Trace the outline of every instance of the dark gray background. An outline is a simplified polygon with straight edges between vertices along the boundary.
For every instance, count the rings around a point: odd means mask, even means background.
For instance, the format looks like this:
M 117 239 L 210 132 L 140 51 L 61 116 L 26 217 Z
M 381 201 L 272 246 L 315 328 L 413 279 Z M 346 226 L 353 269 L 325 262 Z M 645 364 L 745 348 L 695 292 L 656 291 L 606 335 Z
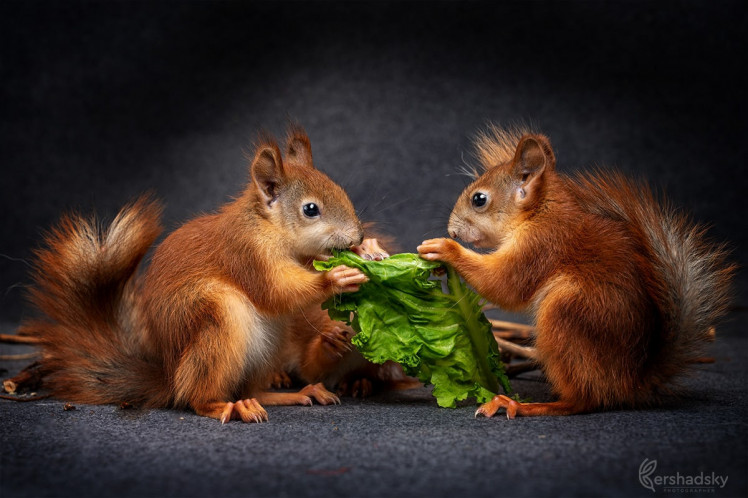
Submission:
M 470 159 L 470 136 L 490 120 L 503 124 L 528 122 L 551 137 L 563 172 L 607 164 L 646 179 L 733 247 L 735 261 L 746 264 L 746 53 L 747 11 L 741 2 L 630 2 L 357 3 L 74 3 L 0 2 L 0 233 L 0 316 L 3 332 L 11 332 L 27 311 L 21 306 L 28 261 L 44 230 L 65 210 L 76 209 L 109 217 L 130 198 L 151 189 L 166 202 L 166 224 L 171 228 L 199 212 L 211 211 L 241 189 L 247 177 L 246 151 L 260 128 L 281 134 L 289 117 L 301 121 L 310 135 L 317 165 L 346 188 L 364 219 L 378 221 L 409 252 L 425 237 L 444 235 L 448 212 L 467 179 L 456 172 Z M 636 471 L 644 458 L 659 460 L 657 474 L 714 472 L 731 479 L 715 496 L 745 496 L 747 456 L 745 271 L 741 271 L 731 319 L 718 329 L 715 364 L 695 367 L 684 401 L 661 409 L 605 413 L 566 418 L 472 420 L 473 406 L 441 411 L 424 389 L 361 401 L 346 399 L 341 407 L 271 407 L 268 425 L 224 425 L 189 413 L 159 410 L 132 413 L 108 406 L 62 411 L 62 400 L 20 404 L 0 400 L 0 495 L 7 496 L 473 496 L 653 495 L 639 484 Z M 548 398 L 547 386 L 533 373 L 515 382 L 518 391 L 538 402 Z M 3 362 L 10 376 L 24 364 Z
M 644 178 L 703 223 L 713 224 L 712 236 L 731 244 L 742 261 L 746 239 L 746 108 L 745 89 L 746 9 L 736 2 L 702 2 L 330 3 L 66 3 L 3 2 L 0 6 L 1 93 L 0 150 L 4 178 L 0 184 L 0 300 L 2 318 L 18 320 L 27 268 L 25 264 L 44 230 L 66 210 L 75 209 L 110 217 L 132 197 L 150 189 L 166 202 L 166 221 L 170 228 L 200 212 L 212 210 L 240 190 L 248 176 L 244 154 L 261 128 L 281 135 L 289 116 L 305 126 L 311 138 L 317 165 L 345 187 L 365 220 L 377 221 L 410 252 L 426 237 L 444 235 L 450 207 L 467 181 L 457 170 L 471 159 L 470 137 L 489 120 L 503 124 L 526 122 L 550 136 L 562 171 L 607 164 Z

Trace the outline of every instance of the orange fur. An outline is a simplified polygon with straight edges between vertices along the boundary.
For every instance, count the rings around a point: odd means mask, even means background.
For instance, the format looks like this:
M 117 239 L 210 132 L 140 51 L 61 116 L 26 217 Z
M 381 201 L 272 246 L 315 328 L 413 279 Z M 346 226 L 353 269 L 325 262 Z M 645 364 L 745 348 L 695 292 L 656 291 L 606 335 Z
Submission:
M 548 139 L 541 135 L 492 132 L 479 140 L 480 157 L 487 161 L 499 157 L 499 163 L 484 163 L 485 172 L 467 187 L 456 203 L 449 224 L 449 234 L 493 251 L 485 255 L 469 250 L 450 239 L 426 240 L 418 249 L 425 258 L 448 262 L 484 297 L 506 309 L 531 311 L 537 324 L 537 356 L 560 401 L 552 403 L 521 404 L 499 395 L 478 410 L 489 417 L 501 407 L 513 415 L 562 415 L 625 406 L 639 406 L 655 401 L 698 355 L 709 329 L 726 310 L 733 267 L 725 263 L 725 250 L 706 241 L 702 229 L 657 200 L 646 186 L 609 171 L 566 178 L 555 171 L 555 158 Z M 508 157 L 484 151 L 506 151 L 511 144 L 516 153 Z M 514 142 L 490 145 L 491 140 L 509 140 Z
M 125 401 L 151 407 L 189 407 L 202 415 L 226 420 L 262 421 L 268 416 L 253 397 L 260 396 L 278 402 L 299 402 L 299 396 L 282 399 L 263 393 L 268 374 L 278 366 L 280 348 L 288 323 L 296 312 L 339 292 L 355 290 L 366 279 L 360 271 L 340 266 L 327 273 L 316 272 L 305 264 L 319 254 L 361 243 L 364 231 L 345 192 L 313 166 L 309 140 L 301 128 L 290 128 L 285 163 L 277 144 L 267 137 L 258 144 L 250 169 L 252 181 L 238 198 L 222 207 L 217 213 L 198 217 L 178 228 L 158 246 L 146 271 L 138 276 L 137 267 L 159 233 L 159 205 L 144 197 L 122 211 L 107 230 L 100 229 L 96 222 L 67 216 L 46 240 L 47 247 L 39 251 L 31 298 L 42 317 L 23 326 L 43 339 L 45 368 L 49 373 L 48 383 L 57 396 L 81 403 L 117 403 Z M 319 212 L 305 210 L 311 202 Z

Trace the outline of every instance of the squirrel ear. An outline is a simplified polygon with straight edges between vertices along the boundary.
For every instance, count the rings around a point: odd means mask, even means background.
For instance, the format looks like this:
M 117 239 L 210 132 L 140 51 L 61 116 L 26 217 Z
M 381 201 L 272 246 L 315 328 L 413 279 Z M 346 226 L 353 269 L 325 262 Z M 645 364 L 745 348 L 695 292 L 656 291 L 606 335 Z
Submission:
M 300 166 L 313 167 L 312 153 L 310 141 L 305 131 L 299 125 L 293 124 L 289 126 L 287 142 L 287 161 Z
M 285 177 L 284 169 L 280 151 L 277 145 L 273 142 L 268 141 L 258 147 L 250 168 L 252 180 L 258 190 L 265 200 L 269 204 L 276 200 L 278 195 L 277 189 L 279 185 Z
M 542 194 L 545 183 L 546 171 L 555 169 L 555 158 L 549 140 L 543 135 L 526 135 L 519 142 L 512 165 L 512 173 L 518 185 L 514 194 L 515 200 L 520 206 L 529 206 L 539 199 Z

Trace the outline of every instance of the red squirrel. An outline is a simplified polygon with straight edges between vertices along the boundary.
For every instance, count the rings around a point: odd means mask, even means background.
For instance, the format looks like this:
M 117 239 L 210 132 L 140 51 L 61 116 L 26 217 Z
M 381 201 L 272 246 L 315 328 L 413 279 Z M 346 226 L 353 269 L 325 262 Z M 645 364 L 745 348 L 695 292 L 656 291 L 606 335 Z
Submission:
M 492 251 L 478 254 L 447 238 L 425 240 L 417 249 L 424 259 L 448 262 L 483 297 L 509 311 L 530 311 L 537 326 L 535 345 L 539 362 L 559 401 L 544 403 L 521 403 L 500 394 L 478 408 L 476 415 L 491 417 L 502 407 L 508 416 L 567 415 L 608 409 L 645 406 L 658 400 L 697 355 L 712 326 L 726 310 L 729 299 L 729 285 L 734 268 L 726 262 L 726 250 L 705 240 L 704 230 L 658 200 L 646 186 L 612 171 L 565 176 L 556 172 L 556 159 L 548 138 L 539 134 L 491 127 L 476 140 L 477 155 L 485 171 L 459 195 L 448 222 L 449 236 Z
M 52 393 L 73 402 L 100 404 L 127 402 L 145 407 L 190 408 L 200 415 L 219 419 L 223 424 L 231 419 L 258 422 L 268 420 L 264 405 L 311 404 L 311 396 L 324 405 L 338 400 L 321 385 L 308 386 L 297 393 L 265 392 L 270 373 L 276 370 L 284 332 L 296 313 L 337 293 L 355 291 L 367 278 L 359 270 L 340 266 L 329 272 L 316 272 L 308 263 L 319 255 L 361 244 L 364 232 L 346 192 L 313 165 L 310 141 L 301 127 L 290 126 L 285 157 L 272 137 L 261 137 L 250 166 L 250 181 L 242 193 L 215 213 L 194 218 L 170 234 L 156 249 L 145 272 L 138 272 L 141 261 L 160 233 L 160 204 L 144 196 L 122 210 L 107 229 L 101 229 L 96 221 L 67 215 L 46 238 L 46 246 L 38 251 L 30 299 L 42 316 L 23 325 L 25 330 L 42 338 L 42 364 Z

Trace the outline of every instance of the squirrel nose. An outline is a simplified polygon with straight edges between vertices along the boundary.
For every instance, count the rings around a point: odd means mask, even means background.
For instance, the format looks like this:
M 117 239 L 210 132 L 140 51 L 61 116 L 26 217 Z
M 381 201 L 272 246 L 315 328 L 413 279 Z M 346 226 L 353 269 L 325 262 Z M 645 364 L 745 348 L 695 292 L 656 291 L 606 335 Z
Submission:
M 455 230 L 449 230 L 448 232 L 451 238 L 455 239 L 457 238 L 457 234 Z

